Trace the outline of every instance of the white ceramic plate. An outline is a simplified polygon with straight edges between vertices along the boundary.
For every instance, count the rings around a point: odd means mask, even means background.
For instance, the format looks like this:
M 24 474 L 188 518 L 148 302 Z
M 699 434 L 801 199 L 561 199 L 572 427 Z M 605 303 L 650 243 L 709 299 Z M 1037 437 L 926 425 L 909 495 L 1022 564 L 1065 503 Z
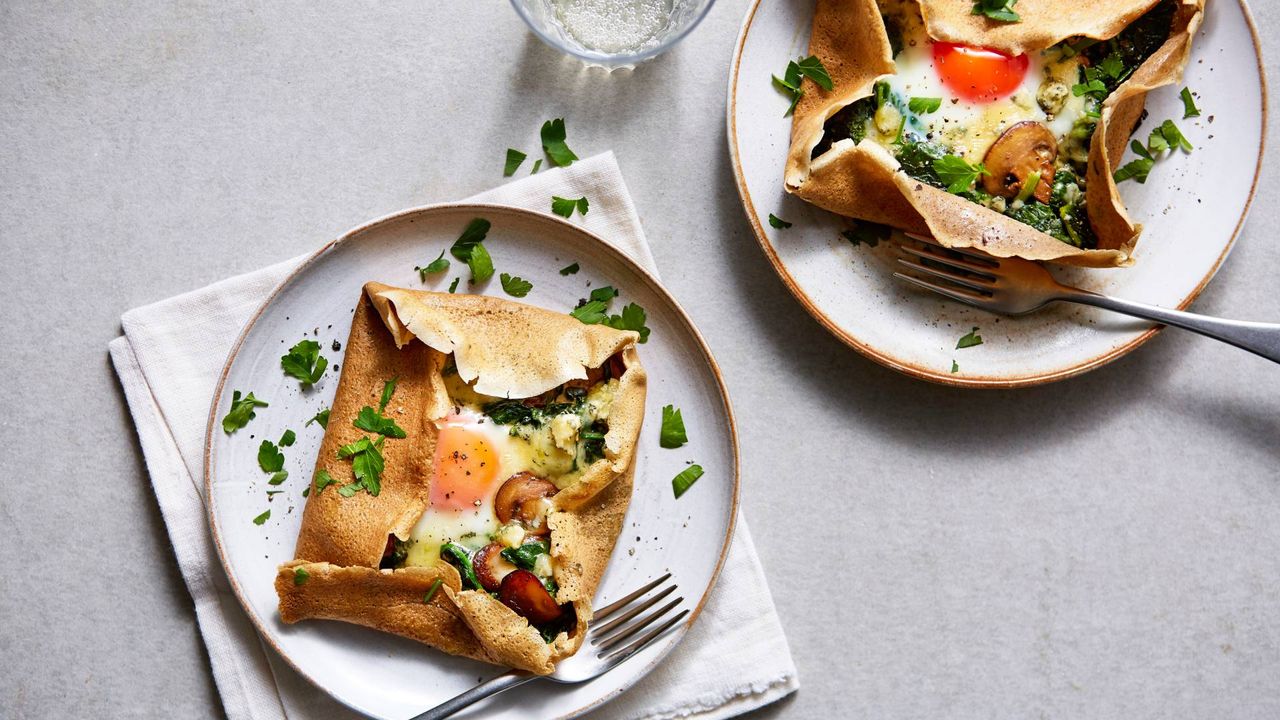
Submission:
M 814 2 L 796 0 L 764 3 L 756 0 L 746 15 L 731 68 L 728 104 L 728 139 L 739 191 L 754 232 L 785 283 L 811 314 L 844 342 L 885 365 L 928 380 L 969 386 L 1006 387 L 1058 380 L 1098 367 L 1134 349 L 1154 333 L 1151 325 L 1096 309 L 1059 304 L 1026 318 L 1003 318 L 941 298 L 891 278 L 895 255 L 886 242 L 876 249 L 856 248 L 838 236 L 842 219 L 784 193 L 783 174 L 792 121 L 782 116 L 789 102 L 769 82 L 792 59 L 806 55 Z M 1161 88 L 1148 95 L 1149 120 L 1139 129 L 1139 136 L 1164 118 L 1173 118 L 1197 149 L 1190 155 L 1180 154 L 1160 161 L 1144 186 L 1129 180 L 1120 186 L 1131 216 L 1146 226 L 1130 268 L 1102 270 L 1054 269 L 1062 280 L 1084 288 L 1168 307 L 1186 308 L 1215 273 L 1243 224 L 1261 165 L 1266 109 L 1265 86 L 1256 33 L 1243 0 L 1210 0 L 1183 83 L 1195 92 L 1202 116 L 1182 121 L 1181 84 Z M 976 325 L 985 343 L 957 351 L 958 339 Z M 766 223 L 769 212 L 795 224 L 791 229 L 775 230 Z
M 736 438 L 730 406 L 714 360 L 690 320 L 657 281 L 600 238 L 555 217 L 493 205 L 441 205 L 405 211 L 357 229 L 318 252 L 279 287 L 249 323 L 227 361 L 214 401 L 206 448 L 206 479 L 211 524 L 224 566 L 238 597 L 264 639 L 303 675 L 350 707 L 377 718 L 403 718 L 415 715 L 502 671 L 492 666 L 454 657 L 405 639 L 345 623 L 313 620 L 289 626 L 279 621 L 274 583 L 276 565 L 292 559 L 304 502 L 300 495 L 311 475 L 323 430 L 303 423 L 331 402 L 340 375 L 333 366 L 313 390 L 305 392 L 280 369 L 280 356 L 303 336 L 318 339 L 332 364 L 344 362 L 331 343 L 345 343 L 355 302 L 365 281 L 377 280 L 397 286 L 445 290 L 451 277 L 468 274 L 455 260 L 450 272 L 424 286 L 415 271 L 449 247 L 472 217 L 485 217 L 493 223 L 486 242 L 497 268 L 531 280 L 535 288 L 522 302 L 566 312 L 593 287 L 612 285 L 622 293 L 614 302 L 637 302 L 647 310 L 651 337 L 639 350 L 649 378 L 646 420 L 639 441 L 635 490 L 622 533 L 596 599 L 600 603 L 671 571 L 695 619 L 715 581 L 727 549 L 736 512 L 738 477 Z M 684 635 L 677 633 L 603 677 L 577 687 L 534 682 L 478 705 L 477 717 L 523 719 L 574 716 L 612 698 L 644 676 Z M 269 488 L 255 458 L 262 438 L 277 440 L 287 427 L 297 431 L 297 444 L 284 450 L 290 478 L 278 488 Z M 234 390 L 249 391 L 269 402 L 245 428 L 228 437 L 219 427 Z M 664 404 L 680 406 L 690 441 L 681 449 L 660 449 L 657 440 Z M 693 460 L 704 466 L 706 474 L 678 501 L 673 496 L 670 479 Z M 497 276 L 476 291 L 504 297 Z M 582 271 L 566 277 L 557 272 L 576 260 Z M 272 516 L 260 527 L 252 520 L 269 507 Z M 285 490 L 268 502 L 267 489 Z

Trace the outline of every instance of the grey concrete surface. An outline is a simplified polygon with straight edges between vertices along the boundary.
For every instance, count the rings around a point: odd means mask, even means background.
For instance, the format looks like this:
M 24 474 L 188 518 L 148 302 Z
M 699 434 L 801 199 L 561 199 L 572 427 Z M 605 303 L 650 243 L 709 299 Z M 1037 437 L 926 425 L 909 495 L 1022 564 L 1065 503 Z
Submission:
M 504 2 L 62 2 L 11 0 L 0 4 L 0 283 L 5 320 L 0 425 L 0 717 L 198 717 L 221 713 L 185 588 L 177 572 L 106 350 L 124 310 L 301 253 L 369 218 L 410 205 L 463 197 L 500 182 L 505 147 L 534 148 L 542 120 L 564 116 L 578 154 L 615 150 L 664 276 L 719 355 L 741 422 L 744 504 L 801 672 L 802 690 L 758 717 L 1278 717 L 1280 701 L 1280 368 L 1231 348 L 1170 330 L 1121 361 L 1072 381 L 1017 392 L 974 392 L 931 386 L 887 371 L 842 346 L 805 314 L 767 264 L 739 208 L 724 141 L 724 95 L 728 63 L 746 0 L 722 0 L 685 45 L 628 75 L 587 72 L 532 39 Z M 1278 220 L 1280 195 L 1267 168 L 1252 217 L 1234 253 L 1195 309 L 1228 316 L 1280 320 Z M 1273 79 L 1280 5 L 1259 1 L 1255 7 Z

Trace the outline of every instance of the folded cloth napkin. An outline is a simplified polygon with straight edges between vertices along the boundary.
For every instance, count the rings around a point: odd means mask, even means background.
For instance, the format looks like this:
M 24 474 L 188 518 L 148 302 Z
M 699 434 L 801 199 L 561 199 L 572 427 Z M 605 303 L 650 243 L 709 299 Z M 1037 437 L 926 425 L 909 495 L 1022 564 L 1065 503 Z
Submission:
M 324 693 L 318 693 L 270 649 L 263 644 L 228 585 L 209 532 L 204 503 L 202 457 L 209 402 L 225 358 L 245 322 L 280 281 L 305 258 L 299 257 L 126 313 L 121 320 L 125 335 L 109 343 L 110 353 L 138 431 L 149 474 L 183 576 L 191 594 L 225 712 L 232 720 L 279 718 L 334 718 L 354 715 Z M 697 622 L 677 649 L 642 681 L 591 716 L 628 719 L 727 718 L 773 702 L 798 688 L 797 674 L 745 521 L 739 517 L 733 542 L 717 586 Z M 591 212 L 581 219 L 585 227 L 611 242 L 653 273 L 654 262 L 612 152 L 510 183 L 474 197 L 472 201 L 506 204 L 546 212 L 550 196 L 591 197 Z

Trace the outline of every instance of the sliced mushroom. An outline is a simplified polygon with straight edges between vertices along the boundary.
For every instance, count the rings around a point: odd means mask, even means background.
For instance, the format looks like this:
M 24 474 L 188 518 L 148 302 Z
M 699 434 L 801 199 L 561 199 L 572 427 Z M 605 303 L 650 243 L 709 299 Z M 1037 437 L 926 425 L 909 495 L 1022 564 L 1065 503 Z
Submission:
M 484 547 L 476 553 L 473 559 L 473 566 L 480 583 L 487 591 L 494 592 L 498 591 L 503 581 L 508 574 L 517 570 L 516 566 L 501 555 L 502 545 L 495 542 Z
M 545 528 L 545 519 L 547 505 L 543 500 L 556 494 L 559 490 L 554 484 L 545 479 L 528 472 L 521 472 L 512 476 L 501 486 L 495 497 L 494 506 L 498 519 L 504 524 L 516 519 L 525 525 L 531 534 L 541 534 Z
M 563 610 L 546 589 L 541 580 L 531 572 L 518 569 L 506 575 L 499 588 L 499 600 L 517 613 L 529 620 L 531 624 L 539 625 L 552 622 L 560 618 Z
M 988 150 L 984 158 L 984 165 L 990 174 L 982 177 L 983 188 L 994 196 L 1015 197 L 1019 195 L 1027 178 L 1038 171 L 1039 177 L 1033 192 L 1034 198 L 1047 204 L 1050 198 L 1054 161 L 1057 154 L 1057 143 L 1051 131 L 1041 123 L 1033 121 L 1021 121 L 1009 127 Z
M 587 377 L 583 379 L 575 379 L 565 382 L 563 387 L 567 390 L 571 388 L 580 388 L 587 391 L 604 377 L 604 370 L 601 368 L 587 368 L 586 373 Z

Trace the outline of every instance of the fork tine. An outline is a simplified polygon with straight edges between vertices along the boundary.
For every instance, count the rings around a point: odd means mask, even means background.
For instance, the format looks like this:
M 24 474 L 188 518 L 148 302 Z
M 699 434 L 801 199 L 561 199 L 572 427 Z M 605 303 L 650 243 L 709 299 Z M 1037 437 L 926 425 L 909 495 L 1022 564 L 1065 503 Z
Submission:
M 690 613 L 686 608 L 669 620 L 627 646 L 609 653 L 604 659 L 618 658 L 619 663 L 674 630 L 678 624 Z
M 903 258 L 899 258 L 898 263 L 910 269 L 940 278 L 961 286 L 980 291 L 989 291 L 993 289 L 995 283 L 985 278 L 968 277 L 942 269 L 935 268 Z
M 615 612 L 651 590 L 672 577 L 670 572 L 647 584 L 639 589 L 604 607 L 596 610 L 593 614 L 594 619 L 598 621 L 603 620 Z
M 664 589 L 658 594 L 643 603 L 639 604 L 606 623 L 592 628 L 591 633 L 602 637 L 614 629 L 647 609 L 676 590 L 676 586 L 672 585 Z
M 967 272 L 982 276 L 987 279 L 995 280 L 996 276 L 992 272 L 995 268 L 988 264 L 981 264 L 962 257 L 951 256 L 932 250 L 923 250 L 900 244 L 899 248 L 902 252 L 921 259 L 941 264 Z
M 923 288 L 937 293 L 954 300 L 979 307 L 983 307 L 983 301 L 988 298 L 966 290 L 949 289 L 921 279 L 899 272 L 895 272 L 894 276 Z
M 608 638 L 596 643 L 598 649 L 603 653 L 646 627 L 680 604 L 685 598 L 679 597 L 657 610 L 631 624 Z
M 998 259 L 992 256 L 963 248 L 944 246 L 931 236 L 907 232 L 903 232 L 905 236 L 930 246 L 940 248 L 950 252 L 965 256 L 969 258 L 983 262 L 989 267 L 998 267 L 999 263 Z

